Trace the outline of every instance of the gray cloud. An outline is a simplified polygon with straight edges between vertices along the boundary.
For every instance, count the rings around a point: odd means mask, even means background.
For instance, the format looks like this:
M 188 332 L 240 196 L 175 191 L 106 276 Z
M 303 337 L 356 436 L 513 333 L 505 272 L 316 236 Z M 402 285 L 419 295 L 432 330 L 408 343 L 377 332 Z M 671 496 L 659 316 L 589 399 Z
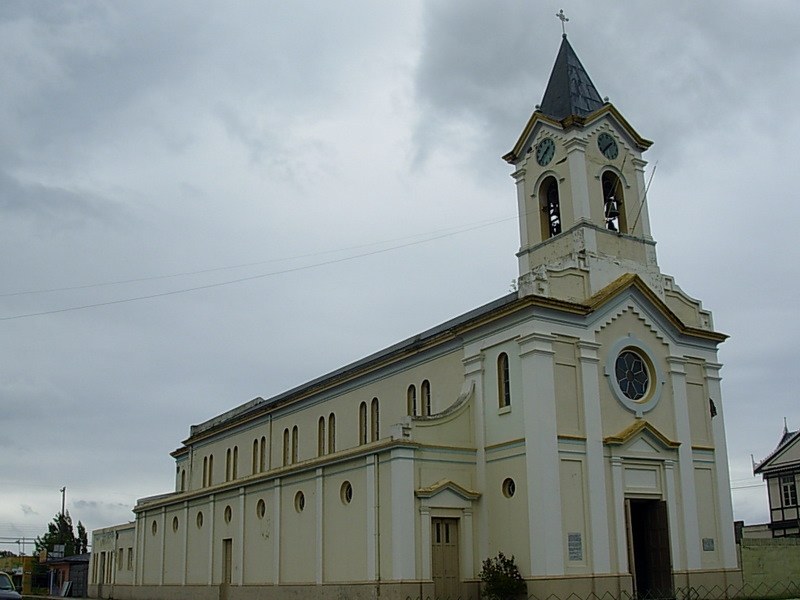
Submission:
M 28 319 L 0 320 L 0 399 L 12 426 L 2 441 L 12 467 L 3 474 L 0 521 L 40 531 L 60 507 L 59 487 L 68 486 L 68 508 L 91 529 L 130 519 L 135 498 L 166 491 L 174 484 L 169 454 L 195 424 L 254 397 L 273 395 L 504 294 L 516 270 L 516 195 L 501 155 L 510 149 L 543 92 L 561 38 L 555 11 L 566 9 L 570 39 L 596 84 L 642 134 L 656 141 L 647 158 L 657 167 L 648 202 L 662 268 L 714 312 L 718 328 L 733 336 L 721 349 L 731 464 L 736 478 L 748 478 L 749 455 L 764 456 L 775 446 L 784 414 L 800 427 L 790 389 L 777 383 L 798 349 L 788 322 L 795 297 L 793 148 L 800 126 L 793 107 L 800 49 L 794 30 L 800 5 L 774 2 L 770 12 L 744 2 L 598 3 L 533 6 L 520 0 L 496 4 L 467 0 L 391 4 L 303 1 L 290 4 L 187 2 L 122 2 L 1 3 L 0 8 L 0 132 L 0 253 L 0 318 L 156 294 L 299 267 L 357 253 L 346 248 L 400 246 L 422 234 L 486 223 L 471 232 L 309 270 L 290 272 L 190 293 Z M 734 493 L 738 518 L 763 518 L 767 506 L 746 491 Z M 78 286 L 70 291 L 8 295 L 10 293 Z

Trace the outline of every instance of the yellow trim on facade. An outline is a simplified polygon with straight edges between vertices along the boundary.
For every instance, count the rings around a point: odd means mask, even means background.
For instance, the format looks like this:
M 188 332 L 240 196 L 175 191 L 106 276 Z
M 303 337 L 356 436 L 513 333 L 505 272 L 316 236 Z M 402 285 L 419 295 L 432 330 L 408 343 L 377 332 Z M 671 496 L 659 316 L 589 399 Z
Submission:
M 564 129 L 575 127 L 583 128 L 607 113 L 611 114 L 625 131 L 630 135 L 641 150 L 645 150 L 652 146 L 653 142 L 639 135 L 613 104 L 607 103 L 595 112 L 583 117 L 571 115 L 560 121 L 547 117 L 537 109 L 532 115 L 527 123 L 513 149 L 502 157 L 506 162 L 513 164 L 520 158 L 525 143 L 537 122 L 541 121 Z
M 476 500 L 480 498 L 481 494 L 475 491 L 467 489 L 449 479 L 443 479 L 427 487 L 415 490 L 415 496 L 422 498 L 429 498 L 446 489 L 450 489 L 466 499 L 471 500 Z
M 644 420 L 633 424 L 616 435 L 604 438 L 604 444 L 609 445 L 623 445 L 642 432 L 646 430 L 655 437 L 665 446 L 669 448 L 678 448 L 682 443 L 675 441 L 669 439 L 650 423 Z
M 335 464 L 362 455 L 381 453 L 396 447 L 404 447 L 421 448 L 424 444 L 407 440 L 399 440 L 388 439 L 361 445 L 341 451 L 274 468 L 270 470 L 245 476 L 216 484 L 187 491 L 167 494 L 166 497 L 157 497 L 150 501 L 146 500 L 136 505 L 133 509 L 134 513 L 146 512 L 154 508 L 178 504 L 211 494 L 219 494 L 242 487 L 247 487 L 285 476 L 288 473 L 296 474 L 316 469 L 323 465 Z

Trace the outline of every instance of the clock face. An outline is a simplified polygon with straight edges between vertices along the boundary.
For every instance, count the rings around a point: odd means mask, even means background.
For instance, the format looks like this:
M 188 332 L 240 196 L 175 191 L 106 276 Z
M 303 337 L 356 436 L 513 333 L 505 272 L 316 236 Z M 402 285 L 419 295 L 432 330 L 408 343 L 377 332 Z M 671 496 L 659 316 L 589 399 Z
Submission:
M 555 152 L 555 142 L 550 138 L 545 138 L 536 146 L 536 160 L 540 166 L 545 166 L 551 162 Z
M 610 160 L 613 160 L 617 158 L 619 152 L 617 144 L 613 137 L 609 133 L 604 132 L 599 135 L 597 140 L 599 149 L 606 158 Z

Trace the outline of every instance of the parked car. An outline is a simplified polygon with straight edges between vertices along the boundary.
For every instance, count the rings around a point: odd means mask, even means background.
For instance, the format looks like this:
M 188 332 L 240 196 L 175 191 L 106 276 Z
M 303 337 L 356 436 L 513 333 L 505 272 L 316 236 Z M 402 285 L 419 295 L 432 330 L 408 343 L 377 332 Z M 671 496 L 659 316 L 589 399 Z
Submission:
M 22 597 L 15 587 L 11 578 L 7 573 L 0 571 L 0 600 L 20 600 Z

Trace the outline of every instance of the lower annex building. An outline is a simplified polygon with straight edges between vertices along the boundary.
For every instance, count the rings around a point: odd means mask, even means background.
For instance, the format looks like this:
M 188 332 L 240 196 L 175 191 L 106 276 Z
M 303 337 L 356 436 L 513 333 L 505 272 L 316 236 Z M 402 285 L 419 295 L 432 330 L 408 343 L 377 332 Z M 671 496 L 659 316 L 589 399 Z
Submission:
M 543 99 L 505 159 L 514 167 L 520 228 L 518 291 L 271 399 L 258 398 L 191 428 L 190 436 L 175 452 L 176 490 L 137 501 L 133 523 L 94 531 L 91 596 L 116 599 L 385 598 L 478 596 L 477 578 L 483 560 L 500 552 L 514 556 L 531 595 L 671 594 L 674 588 L 740 585 L 734 539 L 717 346 L 727 337 L 714 330 L 711 314 L 658 269 L 646 202 L 643 152 L 651 145 L 599 94 L 564 35 Z

